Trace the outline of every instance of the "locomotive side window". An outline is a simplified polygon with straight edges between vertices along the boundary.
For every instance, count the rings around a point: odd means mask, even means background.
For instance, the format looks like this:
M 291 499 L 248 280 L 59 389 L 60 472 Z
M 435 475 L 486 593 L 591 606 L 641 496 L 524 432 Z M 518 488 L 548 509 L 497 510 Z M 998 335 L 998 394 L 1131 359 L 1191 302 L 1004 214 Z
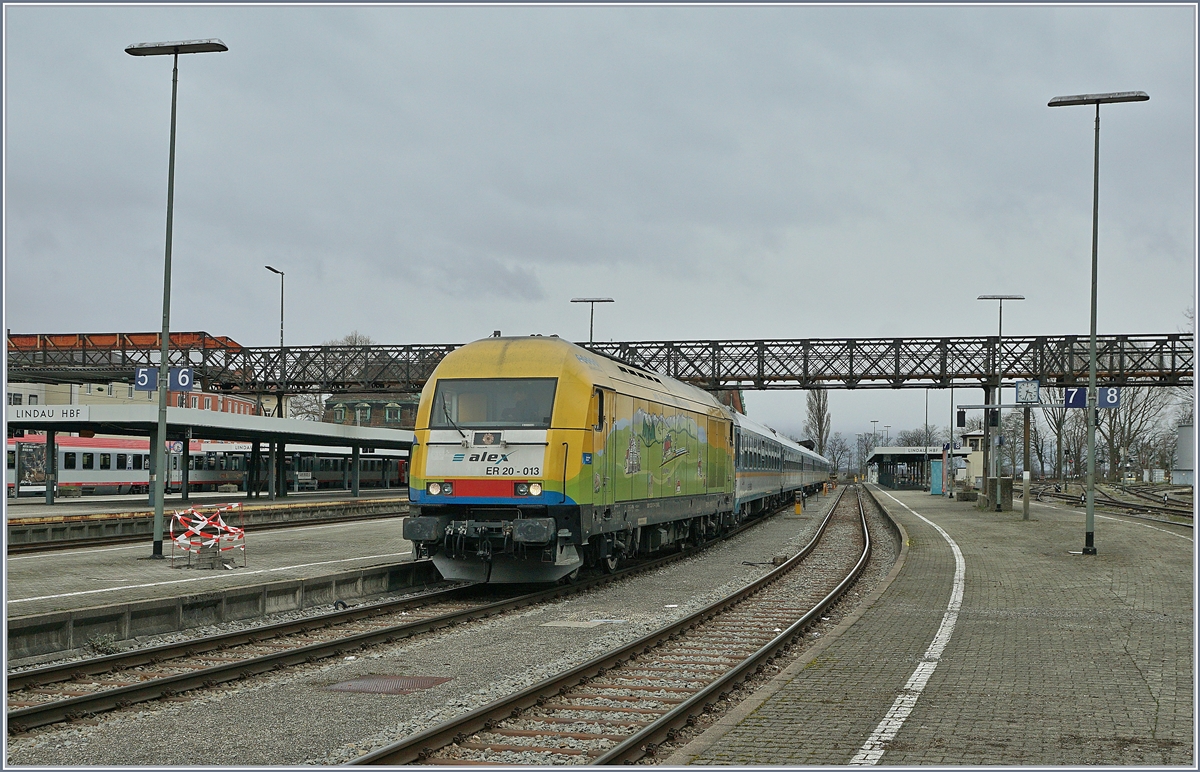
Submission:
M 86 453 L 82 453 L 82 469 L 94 469 L 94 453 Z
M 76 469 L 76 464 L 77 454 L 74 452 L 66 452 L 64 454 L 63 469 Z
M 100 470 L 111 470 L 111 464 L 112 454 L 108 453 L 100 453 Z

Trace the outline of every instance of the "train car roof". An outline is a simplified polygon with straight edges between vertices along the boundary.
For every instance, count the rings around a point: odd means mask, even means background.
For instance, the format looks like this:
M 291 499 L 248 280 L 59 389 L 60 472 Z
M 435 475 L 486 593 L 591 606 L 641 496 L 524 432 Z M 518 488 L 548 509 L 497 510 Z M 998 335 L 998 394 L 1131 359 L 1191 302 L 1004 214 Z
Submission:
M 484 338 L 465 345 L 447 354 L 439 364 L 435 374 L 437 379 L 479 377 L 474 373 L 481 357 L 497 368 L 518 368 L 529 377 L 558 377 L 566 375 L 636 396 L 655 397 L 661 400 L 664 396 L 693 403 L 711 411 L 730 412 L 710 393 L 686 383 L 607 357 L 555 336 L 538 336 Z
M 821 455 L 801 445 L 774 429 L 763 424 L 756 422 L 742 414 L 732 410 L 736 424 L 744 430 L 749 429 L 757 434 L 771 438 L 790 448 L 798 451 L 804 455 L 828 461 Z

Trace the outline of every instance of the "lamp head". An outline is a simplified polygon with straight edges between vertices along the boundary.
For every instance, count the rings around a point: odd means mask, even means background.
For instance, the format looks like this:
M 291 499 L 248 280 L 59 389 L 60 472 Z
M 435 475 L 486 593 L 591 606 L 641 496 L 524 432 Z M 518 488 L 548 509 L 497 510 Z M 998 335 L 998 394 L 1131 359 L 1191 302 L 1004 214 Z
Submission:
M 1150 96 L 1143 91 L 1127 91 L 1125 92 L 1115 92 L 1054 97 L 1048 104 L 1049 107 L 1069 106 L 1091 104 L 1100 104 L 1148 101 Z
M 228 47 L 218 39 L 201 39 L 180 41 L 131 44 L 125 48 L 126 53 L 136 56 L 162 55 L 227 51 Z

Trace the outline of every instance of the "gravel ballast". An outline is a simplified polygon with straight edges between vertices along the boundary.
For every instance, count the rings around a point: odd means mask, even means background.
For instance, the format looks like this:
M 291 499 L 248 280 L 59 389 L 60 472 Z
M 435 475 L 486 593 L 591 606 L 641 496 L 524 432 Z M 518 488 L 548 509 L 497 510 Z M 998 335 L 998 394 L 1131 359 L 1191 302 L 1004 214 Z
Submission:
M 694 611 L 771 570 L 772 556 L 795 553 L 810 539 L 833 497 L 811 498 L 804 517 L 783 513 L 740 535 L 688 559 L 620 583 L 533 608 L 300 667 L 111 713 L 92 719 L 48 727 L 9 739 L 9 765 L 281 765 L 342 763 L 574 666 Z M 430 688 L 397 695 L 330 691 L 333 684 L 373 675 L 430 676 L 452 679 Z M 890 530 L 875 524 L 875 559 L 857 592 L 861 598 L 889 569 L 897 552 Z M 181 738 L 211 738 L 202 744 Z M 837 614 L 824 625 L 837 624 Z

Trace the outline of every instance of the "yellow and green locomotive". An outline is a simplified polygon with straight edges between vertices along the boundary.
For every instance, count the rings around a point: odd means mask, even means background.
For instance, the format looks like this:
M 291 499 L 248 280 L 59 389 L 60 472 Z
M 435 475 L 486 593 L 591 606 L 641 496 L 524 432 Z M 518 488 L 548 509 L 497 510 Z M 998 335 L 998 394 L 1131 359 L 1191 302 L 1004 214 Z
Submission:
M 402 531 L 446 578 L 496 582 L 548 582 L 575 575 L 581 567 L 599 564 L 612 571 L 623 558 L 711 538 L 762 506 L 829 477 L 824 459 L 729 410 L 708 393 L 682 382 L 618 362 L 556 337 L 487 338 L 459 348 L 445 357 L 422 390 L 410 463 L 410 514 Z M 739 460 L 744 468 L 743 485 L 737 481 Z

